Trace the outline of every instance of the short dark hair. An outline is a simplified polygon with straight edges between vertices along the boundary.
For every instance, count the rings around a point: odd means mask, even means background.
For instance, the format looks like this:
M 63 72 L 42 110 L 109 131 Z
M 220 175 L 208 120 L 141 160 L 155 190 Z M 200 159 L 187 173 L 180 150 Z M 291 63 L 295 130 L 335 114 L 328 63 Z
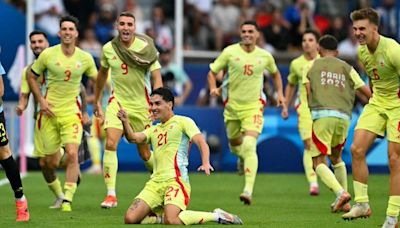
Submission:
M 316 37 L 315 38 L 317 42 L 319 40 L 321 36 L 319 32 L 317 30 L 309 28 L 308 28 L 303 32 L 303 36 L 306 34 L 312 34 Z
M 240 27 L 242 28 L 244 25 L 253 25 L 256 29 L 257 30 L 259 31 L 259 27 L 256 22 L 257 21 L 248 20 L 246 21 L 245 21 L 242 23 Z
M 32 36 L 37 35 L 43 35 L 47 41 L 48 39 L 47 34 L 44 32 L 39 30 L 36 30 L 32 31 L 29 35 L 29 39 L 33 38 L 32 37 Z
M 125 16 L 126 17 L 130 17 L 134 19 L 135 22 L 136 20 L 136 19 L 134 15 L 130 12 L 126 11 L 122 12 L 121 12 L 117 18 L 117 22 L 118 21 L 120 17 Z
M 158 95 L 160 95 L 164 101 L 168 102 L 172 102 L 172 109 L 174 106 L 174 96 L 172 92 L 169 88 L 165 87 L 161 87 L 152 91 L 151 96 Z
M 380 22 L 380 18 L 378 12 L 372 8 L 364 8 L 362 9 L 356 10 L 351 13 L 350 16 L 350 17 L 353 22 L 359 20 L 367 19 L 372 23 L 378 26 L 379 26 Z
M 70 15 L 66 15 L 62 17 L 61 17 L 59 25 L 61 29 L 61 27 L 62 23 L 67 21 L 70 22 L 74 23 L 75 26 L 78 31 L 79 25 L 79 20 L 74 16 Z
M 324 49 L 333 51 L 337 50 L 338 45 L 338 41 L 337 40 L 334 36 L 328 34 L 321 37 L 318 42 L 320 47 L 322 47 Z

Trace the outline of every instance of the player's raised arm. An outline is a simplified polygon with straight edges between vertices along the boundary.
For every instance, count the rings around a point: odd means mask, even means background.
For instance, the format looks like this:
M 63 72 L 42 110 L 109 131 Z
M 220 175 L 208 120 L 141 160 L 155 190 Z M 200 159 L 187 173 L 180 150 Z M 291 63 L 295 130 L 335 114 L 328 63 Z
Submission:
M 160 69 L 156 69 L 152 71 L 151 72 L 151 76 L 153 83 L 153 89 L 157 89 L 158 88 L 163 87 L 162 79 Z
M 119 112 L 117 114 L 118 118 L 121 120 L 123 124 L 124 132 L 126 138 L 129 142 L 138 144 L 147 142 L 146 141 L 146 136 L 144 133 L 140 132 L 134 132 L 134 131 L 129 122 L 128 115 L 119 103 L 120 108 Z
M 207 174 L 205 175 L 210 175 L 210 172 L 215 170 L 214 169 L 210 164 L 209 158 L 210 150 L 209 152 L 209 147 L 206 142 L 202 134 L 198 134 L 194 136 L 193 135 L 192 140 L 198 147 L 199 148 L 202 159 L 202 164 L 198 169 L 198 171 L 203 171 Z

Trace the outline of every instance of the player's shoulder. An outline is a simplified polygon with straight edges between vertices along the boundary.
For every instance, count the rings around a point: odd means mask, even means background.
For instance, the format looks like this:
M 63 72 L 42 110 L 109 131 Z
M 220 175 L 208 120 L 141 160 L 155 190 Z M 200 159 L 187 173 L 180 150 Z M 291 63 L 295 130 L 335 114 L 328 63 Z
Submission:
M 108 43 L 107 41 L 107 43 L 103 45 L 103 51 L 106 52 L 104 51 L 109 51 L 113 50 L 112 44 L 110 40 Z
M 299 64 L 304 63 L 305 57 L 304 59 L 304 55 L 301 55 L 297 57 L 292 60 L 290 64 L 294 66 L 298 65 Z
M 79 56 L 85 58 L 92 58 L 92 55 L 88 52 L 84 50 L 80 49 L 82 48 L 76 47 L 76 50 Z
M 190 122 L 194 122 L 193 119 L 187 116 L 179 115 L 174 115 L 174 120 L 182 124 L 184 124 Z
M 267 57 L 273 57 L 272 54 L 268 51 L 258 46 L 255 46 L 255 51 L 253 53 L 259 56 L 261 55 Z

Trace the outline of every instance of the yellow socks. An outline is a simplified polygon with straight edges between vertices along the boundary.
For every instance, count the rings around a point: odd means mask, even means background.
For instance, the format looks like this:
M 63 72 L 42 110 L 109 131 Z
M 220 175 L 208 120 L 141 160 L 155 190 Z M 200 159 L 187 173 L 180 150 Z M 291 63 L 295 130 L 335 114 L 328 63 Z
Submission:
M 347 171 L 344 161 L 340 162 L 335 165 L 333 165 L 334 171 L 335 176 L 338 181 L 345 191 L 348 191 L 347 176 Z
M 357 181 L 353 181 L 353 184 L 355 197 L 354 201 L 360 203 L 365 202 L 369 202 L 368 191 L 368 185 Z
M 197 224 L 201 224 L 207 222 L 213 221 L 217 221 L 218 218 L 216 217 L 214 213 L 208 212 L 194 211 L 186 210 L 181 212 L 180 211 L 179 218 L 185 225 Z
M 256 144 L 257 140 L 255 137 L 249 136 L 244 136 L 243 138 L 243 142 L 241 150 L 241 155 L 243 156 L 244 164 L 245 183 L 244 192 L 246 192 L 250 194 L 251 195 L 253 191 L 254 186 L 257 172 L 258 168 L 258 159 L 256 151 Z
M 317 176 L 313 168 L 313 163 L 310 151 L 305 149 L 303 153 L 303 163 L 305 174 L 307 179 L 310 184 L 314 183 L 317 184 Z
M 108 192 L 109 191 L 115 191 L 116 181 L 116 177 L 118 168 L 118 164 L 117 151 L 105 150 L 103 160 L 103 175 Z
M 64 194 L 62 190 L 61 184 L 58 178 L 56 178 L 53 182 L 49 183 L 48 182 L 48 186 L 53 193 L 56 197 L 62 199 L 64 198 Z
M 88 145 L 91 156 L 92 164 L 92 166 L 100 166 L 101 159 L 100 158 L 101 150 L 101 146 L 100 142 L 98 138 L 94 136 L 90 137 L 89 137 L 88 141 Z M 92 127 L 94 127 L 93 125 Z
M 339 194 L 342 189 L 343 191 L 343 187 L 340 185 L 335 176 L 332 172 L 328 167 L 328 166 L 322 163 L 323 164 L 319 164 L 316 168 L 316 172 L 317 174 L 324 183 L 337 195 Z
M 392 216 L 397 218 L 399 214 L 400 206 L 400 196 L 396 195 L 397 196 L 390 196 L 389 199 L 388 205 L 386 213 L 387 216 Z
M 75 191 L 76 191 L 77 185 L 76 183 L 67 182 L 66 181 L 64 185 L 65 195 L 64 200 L 69 200 L 67 201 L 72 202 Z
M 145 161 L 144 162 L 145 166 L 149 172 L 152 172 L 154 167 L 154 156 L 152 151 L 150 151 L 150 156 L 149 160 Z

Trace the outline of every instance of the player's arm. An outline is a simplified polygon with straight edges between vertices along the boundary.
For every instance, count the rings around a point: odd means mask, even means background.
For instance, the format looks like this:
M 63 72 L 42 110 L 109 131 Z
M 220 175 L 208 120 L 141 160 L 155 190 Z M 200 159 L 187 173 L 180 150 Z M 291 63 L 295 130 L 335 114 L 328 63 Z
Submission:
M 99 69 L 96 81 L 95 90 L 94 109 L 93 111 L 95 116 L 98 117 L 102 118 L 103 117 L 103 113 L 101 103 L 101 96 L 105 85 L 107 80 L 109 68 L 106 68 L 102 66 L 100 66 L 100 69 Z
M 278 69 L 275 73 L 272 73 L 273 80 L 274 86 L 277 92 L 278 98 L 278 106 L 281 106 L 283 110 L 284 109 L 287 109 L 286 101 L 284 96 L 283 93 L 283 87 L 282 82 L 281 75 Z
M 128 115 L 124 109 L 119 105 L 120 107 L 119 111 L 117 114 L 118 117 L 121 121 L 123 125 L 124 133 L 124 134 L 126 138 L 129 142 L 138 144 L 143 143 L 145 143 L 147 138 L 145 134 L 141 132 L 135 132 L 130 124 L 128 119 Z
M 151 76 L 153 83 L 153 89 L 157 89 L 158 88 L 163 87 L 162 79 L 160 69 L 156 69 L 152 71 L 151 72 Z
M 83 125 L 90 124 L 90 119 L 87 110 L 87 106 L 88 104 L 87 99 L 87 95 L 85 86 L 81 83 L 80 86 L 80 94 L 82 105 L 81 109 L 82 113 L 82 119 Z
M 3 97 L 4 93 L 4 85 L 2 76 L 0 73 L 0 97 Z
M 289 102 L 292 100 L 296 90 L 296 86 L 290 83 L 288 83 L 285 88 L 285 99 L 286 109 L 282 109 L 281 115 L 283 119 L 287 119 L 289 116 L 288 112 Z
M 191 140 L 197 145 L 200 151 L 201 156 L 202 160 L 202 164 L 198 169 L 198 171 L 203 171 L 207 174 L 205 175 L 210 175 L 210 172 L 215 170 L 214 169 L 210 164 L 209 156 L 210 152 L 208 144 L 207 145 L 206 141 L 201 133 L 194 136 L 193 136 Z
M 46 115 L 50 116 L 48 117 L 53 117 L 54 115 L 55 114 L 51 111 L 49 103 L 46 100 L 42 95 L 38 84 L 37 81 L 37 77 L 41 76 L 32 70 L 30 72 L 28 72 L 27 79 L 30 89 L 31 87 L 31 92 L 32 92 L 36 100 L 40 105 L 40 111 Z
M 216 76 L 217 78 L 217 73 L 216 73 L 211 70 L 210 70 L 208 74 L 208 84 L 211 96 L 215 96 L 217 97 L 221 95 L 221 88 L 218 88 L 217 85 Z
M 30 93 L 26 94 L 28 93 L 21 93 L 19 99 L 18 104 L 16 108 L 16 112 L 18 116 L 21 116 L 23 112 L 26 108 L 27 107 Z

